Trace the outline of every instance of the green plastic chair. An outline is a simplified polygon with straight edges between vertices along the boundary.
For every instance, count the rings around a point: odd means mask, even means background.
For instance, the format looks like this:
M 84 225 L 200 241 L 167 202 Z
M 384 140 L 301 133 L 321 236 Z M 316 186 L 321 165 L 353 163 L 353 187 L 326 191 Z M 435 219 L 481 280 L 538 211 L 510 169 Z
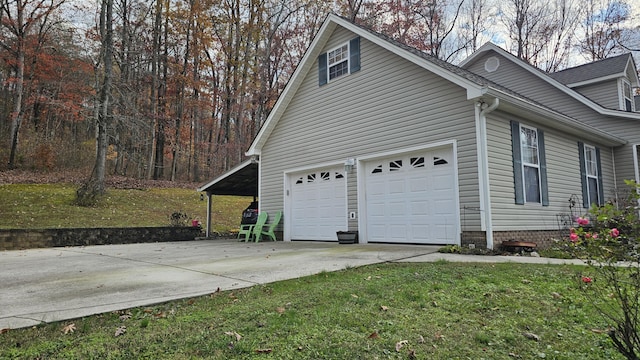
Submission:
M 260 230 L 260 231 L 259 235 L 256 235 L 256 241 L 257 243 L 260 239 L 263 234 L 264 235 L 269 236 L 272 241 L 276 241 L 276 236 L 274 232 L 275 229 L 278 225 L 282 217 L 282 211 L 278 211 L 275 216 L 273 220 L 269 225 L 267 231 Z
M 248 242 L 254 234 L 254 230 L 258 225 L 262 228 L 266 222 L 268 216 L 267 212 L 260 212 L 255 224 L 245 224 L 241 225 L 238 234 L 238 240 Z M 244 239 L 241 239 L 241 236 L 244 236 Z

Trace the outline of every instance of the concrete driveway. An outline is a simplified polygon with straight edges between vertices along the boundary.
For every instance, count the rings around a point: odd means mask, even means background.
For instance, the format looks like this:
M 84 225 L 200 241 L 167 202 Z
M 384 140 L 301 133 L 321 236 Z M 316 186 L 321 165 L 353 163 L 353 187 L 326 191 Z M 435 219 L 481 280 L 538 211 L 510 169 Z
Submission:
M 241 243 L 234 240 L 201 240 L 197 241 L 39 249 L 0 252 L 0 329 L 27 327 L 41 323 L 63 320 L 212 293 L 218 289 L 227 290 L 246 287 L 351 267 L 391 261 L 410 261 L 437 252 L 438 246 L 368 244 L 341 245 L 337 243 L 311 242 L 283 242 Z

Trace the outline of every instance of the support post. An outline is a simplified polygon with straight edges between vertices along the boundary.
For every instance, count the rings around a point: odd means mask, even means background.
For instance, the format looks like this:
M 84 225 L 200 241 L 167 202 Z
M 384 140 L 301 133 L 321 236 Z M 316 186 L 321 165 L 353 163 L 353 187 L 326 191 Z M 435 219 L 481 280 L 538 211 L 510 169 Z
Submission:
M 210 237 L 211 230 L 212 212 L 212 194 L 211 192 L 207 192 L 207 202 L 206 229 L 206 238 Z

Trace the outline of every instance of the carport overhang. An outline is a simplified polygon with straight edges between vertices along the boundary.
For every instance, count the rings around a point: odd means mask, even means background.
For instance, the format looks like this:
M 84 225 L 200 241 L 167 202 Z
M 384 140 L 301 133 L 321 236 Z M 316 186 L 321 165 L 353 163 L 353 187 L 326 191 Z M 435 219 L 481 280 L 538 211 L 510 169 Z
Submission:
M 210 236 L 211 231 L 212 195 L 253 196 L 255 200 L 258 195 L 258 161 L 253 157 L 233 168 L 206 184 L 196 189 L 199 192 L 206 192 L 207 196 L 207 208 L 206 231 L 206 237 Z

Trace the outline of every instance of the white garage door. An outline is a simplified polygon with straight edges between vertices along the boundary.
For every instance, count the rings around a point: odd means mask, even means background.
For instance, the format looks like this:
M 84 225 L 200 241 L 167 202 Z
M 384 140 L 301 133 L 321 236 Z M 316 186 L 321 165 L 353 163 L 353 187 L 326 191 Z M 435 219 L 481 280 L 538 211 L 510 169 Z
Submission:
M 346 180 L 342 168 L 332 168 L 290 175 L 291 193 L 291 240 L 314 240 L 337 241 L 336 231 L 346 230 L 347 226 L 346 201 Z
M 455 172 L 453 160 L 453 150 L 448 149 L 425 151 L 407 156 L 398 156 L 367 162 L 365 167 L 367 237 L 369 242 L 419 243 L 424 244 L 457 244 L 457 213 L 455 185 Z

